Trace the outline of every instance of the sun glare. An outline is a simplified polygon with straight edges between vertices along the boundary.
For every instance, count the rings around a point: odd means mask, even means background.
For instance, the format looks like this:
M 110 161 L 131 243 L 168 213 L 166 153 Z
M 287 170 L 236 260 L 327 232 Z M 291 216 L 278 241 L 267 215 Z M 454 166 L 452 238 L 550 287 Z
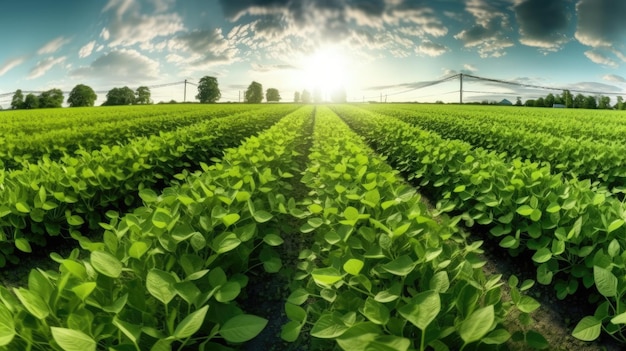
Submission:
M 312 55 L 303 60 L 304 81 L 307 88 L 313 93 L 317 90 L 320 92 L 323 100 L 328 101 L 332 99 L 332 95 L 341 91 L 345 92 L 348 78 L 349 60 L 339 47 L 327 47 L 319 50 Z

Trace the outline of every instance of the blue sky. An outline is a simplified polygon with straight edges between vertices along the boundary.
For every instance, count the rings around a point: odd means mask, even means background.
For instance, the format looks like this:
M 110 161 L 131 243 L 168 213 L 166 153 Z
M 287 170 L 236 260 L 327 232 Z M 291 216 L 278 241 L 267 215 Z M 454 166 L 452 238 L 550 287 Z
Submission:
M 35 1 L 7 1 L 1 9 L 0 94 L 13 92 L 17 89 L 37 91 L 58 88 L 68 91 L 78 84 L 87 84 L 99 92 L 126 85 L 134 89 L 141 85 L 152 86 L 186 80 L 196 82 L 204 75 L 217 76 L 224 100 L 236 101 L 253 79 L 265 88 L 278 88 L 284 101 L 291 101 L 296 90 L 320 88 L 326 96 L 333 88 L 344 87 L 349 101 L 379 100 L 381 95 L 389 101 L 458 101 L 458 80 L 416 90 L 425 82 L 438 80 L 457 73 L 462 73 L 534 85 L 615 93 L 626 92 L 626 0 L 326 0 L 129 0 L 83 1 L 79 0 Z M 466 80 L 466 100 L 530 98 L 546 95 L 547 91 Z M 183 84 L 152 89 L 153 100 L 183 100 Z M 7 109 L 11 97 L 0 97 L 0 105 Z M 196 87 L 188 86 L 187 99 L 193 99 Z M 98 104 L 104 101 L 106 93 L 99 93 Z

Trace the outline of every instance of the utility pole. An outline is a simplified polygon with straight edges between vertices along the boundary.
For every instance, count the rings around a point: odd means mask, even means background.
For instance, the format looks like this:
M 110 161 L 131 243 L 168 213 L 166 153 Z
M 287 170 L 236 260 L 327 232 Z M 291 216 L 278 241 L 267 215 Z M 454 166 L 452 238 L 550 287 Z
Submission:
M 238 93 L 239 93 L 238 97 L 239 95 L 238 100 L 239 104 L 241 101 L 241 92 L 239 89 Z
M 185 79 L 184 84 L 184 102 L 186 102 L 186 93 L 187 79 Z
M 462 73 L 460 74 L 459 75 L 459 81 L 461 84 L 461 86 L 459 88 L 459 103 L 463 104 L 463 73 Z

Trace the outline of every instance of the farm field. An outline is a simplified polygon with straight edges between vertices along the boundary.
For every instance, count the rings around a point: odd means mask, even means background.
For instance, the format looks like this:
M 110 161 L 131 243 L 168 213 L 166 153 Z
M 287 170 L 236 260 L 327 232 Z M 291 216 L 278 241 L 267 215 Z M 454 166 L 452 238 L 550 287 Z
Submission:
M 626 116 L 619 112 L 442 105 L 386 104 L 359 105 L 215 104 L 20 111 L 0 114 L 0 193 L 0 350 L 395 350 L 617 350 L 626 343 L 626 235 L 624 198 L 626 171 L 624 140 Z

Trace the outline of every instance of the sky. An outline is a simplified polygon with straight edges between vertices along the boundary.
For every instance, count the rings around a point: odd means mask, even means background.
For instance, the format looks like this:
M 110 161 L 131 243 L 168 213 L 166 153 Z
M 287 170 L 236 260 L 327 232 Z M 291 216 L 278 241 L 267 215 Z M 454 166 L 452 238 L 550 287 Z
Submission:
M 267 88 L 278 88 L 283 101 L 293 101 L 295 91 L 320 89 L 325 99 L 336 89 L 344 89 L 349 101 L 459 101 L 459 80 L 455 79 L 434 85 L 430 84 L 459 73 L 529 85 L 524 87 L 464 78 L 464 101 L 534 98 L 553 92 L 532 87 L 537 86 L 607 93 L 626 96 L 626 0 L 179 0 L 37 0 L 3 1 L 0 15 L 0 106 L 8 108 L 14 90 L 41 91 L 56 87 L 69 92 L 76 84 L 88 84 L 98 93 L 97 105 L 104 102 L 108 89 L 125 86 L 135 89 L 142 85 L 151 87 L 153 101 L 194 101 L 197 87 L 183 82 L 197 83 L 202 76 L 216 76 L 222 95 L 221 102 L 240 100 L 249 84 L 255 80 Z

